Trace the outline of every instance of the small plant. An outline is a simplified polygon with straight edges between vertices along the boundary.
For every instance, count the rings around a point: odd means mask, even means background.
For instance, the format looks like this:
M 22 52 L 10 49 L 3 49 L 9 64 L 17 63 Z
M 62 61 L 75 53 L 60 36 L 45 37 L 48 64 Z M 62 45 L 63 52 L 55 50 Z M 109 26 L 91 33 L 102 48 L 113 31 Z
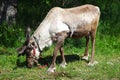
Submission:
M 2 45 L 8 47 L 14 47 L 19 45 L 19 43 L 21 43 L 23 41 L 24 37 L 24 30 L 22 28 L 21 29 L 19 25 L 14 25 L 8 26 L 8 25 L 4 23 L 5 24 L 0 25 L 0 45 Z

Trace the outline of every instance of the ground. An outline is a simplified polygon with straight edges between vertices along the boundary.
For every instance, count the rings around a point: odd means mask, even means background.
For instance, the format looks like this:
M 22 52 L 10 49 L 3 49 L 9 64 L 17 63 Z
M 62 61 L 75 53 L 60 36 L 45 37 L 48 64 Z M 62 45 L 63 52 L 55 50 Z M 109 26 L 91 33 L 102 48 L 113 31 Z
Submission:
M 41 69 L 36 66 L 30 69 L 25 66 L 25 58 L 24 56 L 20 57 L 20 62 L 21 62 L 18 66 L 16 65 L 17 57 L 17 53 L 14 48 L 10 48 L 0 47 L 0 80 L 36 80 L 120 80 L 120 75 L 119 77 L 120 71 L 120 52 L 115 50 L 113 51 L 105 50 L 107 51 L 98 50 L 100 49 L 96 48 L 95 59 L 99 63 L 94 66 L 90 67 L 91 66 L 87 66 L 87 62 L 81 59 L 82 56 L 84 51 L 84 47 L 81 48 L 81 49 L 73 47 L 69 49 L 67 49 L 71 46 L 65 46 L 65 55 L 67 63 L 67 64 L 66 68 L 61 68 L 59 65 L 61 59 L 59 55 L 58 55 L 56 63 L 56 68 L 57 68 L 55 73 L 47 73 L 47 70 L 51 63 L 52 59 L 52 54 L 53 48 L 52 46 L 49 50 L 45 50 L 43 55 L 42 59 L 39 60 L 39 64 L 40 63 L 43 65 L 47 64 L 49 66 Z M 109 52 L 111 53 L 108 53 Z

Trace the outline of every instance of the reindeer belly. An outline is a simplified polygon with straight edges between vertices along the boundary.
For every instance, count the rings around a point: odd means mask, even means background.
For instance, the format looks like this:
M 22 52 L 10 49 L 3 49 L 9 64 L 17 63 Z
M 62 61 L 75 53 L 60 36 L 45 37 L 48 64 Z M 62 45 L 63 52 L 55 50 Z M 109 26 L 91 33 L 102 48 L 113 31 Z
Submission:
M 75 38 L 80 38 L 84 36 L 87 36 L 90 32 L 90 27 L 79 27 L 72 33 L 74 34 L 70 37 Z
M 81 32 L 74 32 L 72 36 L 72 38 L 80 38 L 89 34 L 89 32 L 83 32 L 85 33 Z

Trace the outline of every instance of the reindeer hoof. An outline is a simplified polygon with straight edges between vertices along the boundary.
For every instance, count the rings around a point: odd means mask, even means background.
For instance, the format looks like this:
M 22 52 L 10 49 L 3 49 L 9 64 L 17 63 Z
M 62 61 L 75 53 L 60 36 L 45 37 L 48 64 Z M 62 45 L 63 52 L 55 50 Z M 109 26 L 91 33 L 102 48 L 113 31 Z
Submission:
M 54 73 L 56 69 L 55 67 L 51 68 L 51 66 L 48 70 L 49 73 Z
M 99 63 L 97 62 L 99 61 L 93 61 L 95 62 L 90 62 L 89 61 L 88 66 L 93 66 Z
M 64 62 L 59 65 L 63 68 L 65 68 L 67 64 L 68 63 Z
M 84 56 L 83 55 L 82 60 L 84 60 L 88 61 L 88 56 Z

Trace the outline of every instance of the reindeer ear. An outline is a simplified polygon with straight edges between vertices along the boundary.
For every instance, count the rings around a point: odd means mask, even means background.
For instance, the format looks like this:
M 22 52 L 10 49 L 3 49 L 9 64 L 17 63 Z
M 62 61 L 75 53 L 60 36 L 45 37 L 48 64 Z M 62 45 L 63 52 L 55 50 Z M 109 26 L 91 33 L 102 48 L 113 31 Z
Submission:
M 27 46 L 22 46 L 21 48 L 17 48 L 18 53 L 21 54 L 25 51 L 26 47 Z
M 17 49 L 17 50 L 19 54 L 23 54 L 23 53 L 28 45 L 29 44 L 30 36 L 31 29 L 28 27 L 26 31 L 26 40 L 23 45 L 22 47 L 18 48 Z
M 26 31 L 26 40 L 29 40 L 30 38 L 30 34 L 31 30 L 29 26 Z

